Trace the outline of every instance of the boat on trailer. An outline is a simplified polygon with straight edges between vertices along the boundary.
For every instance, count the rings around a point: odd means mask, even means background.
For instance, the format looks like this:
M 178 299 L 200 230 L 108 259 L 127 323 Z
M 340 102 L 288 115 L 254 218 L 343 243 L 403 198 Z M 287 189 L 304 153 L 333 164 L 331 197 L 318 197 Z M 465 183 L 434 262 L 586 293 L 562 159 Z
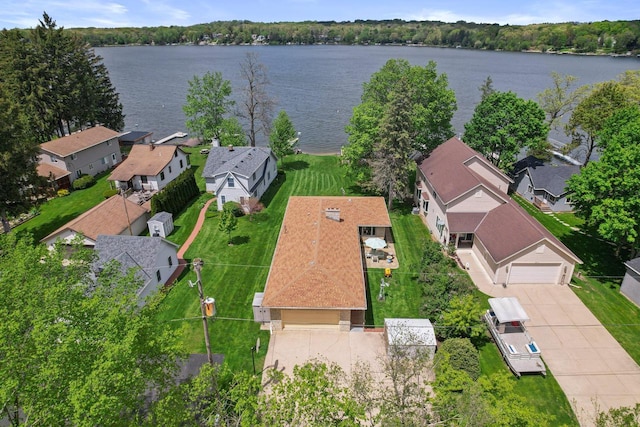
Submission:
M 524 373 L 540 373 L 546 376 L 546 368 L 541 356 L 541 351 L 537 344 L 529 334 L 523 323 L 530 320 L 516 297 L 504 297 L 502 298 L 492 298 L 488 300 L 491 308 L 484 314 L 484 319 L 488 326 L 490 332 L 504 359 L 515 375 L 519 377 Z

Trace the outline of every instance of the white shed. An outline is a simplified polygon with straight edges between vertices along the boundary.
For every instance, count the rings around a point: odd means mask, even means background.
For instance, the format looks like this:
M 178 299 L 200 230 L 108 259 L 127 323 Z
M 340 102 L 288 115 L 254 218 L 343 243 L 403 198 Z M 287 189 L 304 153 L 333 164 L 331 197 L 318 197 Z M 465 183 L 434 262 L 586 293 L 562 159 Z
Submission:
M 400 351 L 404 354 L 413 355 L 426 351 L 430 358 L 434 356 L 436 349 L 437 343 L 433 326 L 429 319 L 393 318 L 395 319 L 385 319 L 385 339 L 387 347 L 387 353 L 391 355 L 394 350 Z
M 165 238 L 170 235 L 174 228 L 174 226 L 171 213 L 165 212 L 164 211 L 156 214 L 149 220 L 147 222 L 150 236 L 155 237 L 160 237 Z

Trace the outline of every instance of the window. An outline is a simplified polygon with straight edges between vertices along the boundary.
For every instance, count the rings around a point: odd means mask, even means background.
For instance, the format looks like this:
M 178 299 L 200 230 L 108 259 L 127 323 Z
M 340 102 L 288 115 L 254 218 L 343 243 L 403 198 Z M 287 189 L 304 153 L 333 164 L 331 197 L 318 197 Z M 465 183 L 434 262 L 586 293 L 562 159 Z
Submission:
M 530 193 L 532 193 L 533 189 L 531 185 L 530 184 L 527 188 L 527 192 Z
M 441 237 L 442 235 L 445 224 L 443 220 L 438 216 L 437 215 L 436 222 L 436 227 L 438 230 Z
M 426 215 L 428 211 L 429 201 L 427 200 L 423 200 L 423 213 Z
M 224 206 L 225 201 L 226 203 L 226 198 L 223 194 L 221 197 L 221 202 Z
M 165 175 L 163 170 L 160 174 L 160 179 L 162 182 L 165 178 Z
M 173 263 L 172 257 L 170 255 L 168 258 L 168 263 L 169 267 L 172 267 Z
M 436 192 L 437 191 L 433 190 L 432 195 L 434 198 L 434 200 L 437 196 Z
M 571 199 L 570 195 L 569 197 L 568 195 L 565 200 L 565 204 L 567 205 L 571 205 L 572 204 Z
M 141 182 L 144 184 L 148 183 L 148 177 L 146 176 L 141 176 Z
M 174 157 L 177 157 L 178 155 L 178 151 L 176 148 L 176 151 L 174 153 Z
M 103 157 L 101 160 L 101 164 L 104 165 L 108 163 L 108 157 Z
M 79 168 L 76 172 L 76 177 L 78 178 L 82 176 L 82 172 Z
M 556 201 L 556 197 L 548 193 L 547 194 L 547 200 L 552 203 L 555 203 Z
M 234 187 L 234 178 L 232 177 L 228 177 L 227 180 L 227 186 L 230 187 Z
M 168 171 L 170 173 L 172 173 L 172 168 L 173 167 L 169 166 Z
M 71 159 L 71 160 L 75 160 L 77 159 L 77 155 L 74 153 L 70 155 Z
M 179 164 L 181 169 L 184 168 L 183 161 L 181 158 L 179 161 Z
M 111 155 L 113 163 L 114 162 L 117 160 L 116 153 L 112 153 Z
M 157 270 L 156 273 L 156 277 L 158 282 L 162 281 L 160 280 L 162 279 L 160 270 Z

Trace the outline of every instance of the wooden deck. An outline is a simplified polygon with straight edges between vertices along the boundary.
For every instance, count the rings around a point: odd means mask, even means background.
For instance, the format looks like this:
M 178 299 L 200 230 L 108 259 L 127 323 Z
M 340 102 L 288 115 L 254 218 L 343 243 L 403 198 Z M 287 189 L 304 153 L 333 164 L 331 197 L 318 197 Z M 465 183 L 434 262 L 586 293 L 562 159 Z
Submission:
M 540 373 L 546 376 L 546 368 L 542 360 L 540 350 L 537 345 L 522 326 L 516 326 L 509 324 L 505 324 L 504 332 L 499 332 L 494 324 L 495 316 L 494 318 L 488 310 L 484 317 L 492 336 L 510 369 L 519 377 L 524 373 Z

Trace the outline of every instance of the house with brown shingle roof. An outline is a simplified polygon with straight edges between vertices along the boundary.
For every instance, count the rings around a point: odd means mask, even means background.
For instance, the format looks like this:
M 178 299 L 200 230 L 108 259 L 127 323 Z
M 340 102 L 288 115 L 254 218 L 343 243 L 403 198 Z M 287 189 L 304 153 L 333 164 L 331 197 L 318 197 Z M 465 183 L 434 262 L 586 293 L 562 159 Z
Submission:
M 472 251 L 494 283 L 504 285 L 534 283 L 567 284 L 571 279 L 575 264 L 583 262 L 544 227 L 507 195 L 509 186 L 513 181 L 477 152 L 466 145 L 460 139 L 453 137 L 438 147 L 427 157 L 418 162 L 414 199 L 420 215 L 430 230 L 434 238 L 444 245 L 452 245 L 459 249 Z
M 116 195 L 109 198 L 53 232 L 41 240 L 49 247 L 59 240 L 68 245 L 78 234 L 82 236 L 84 246 L 94 247 L 99 235 L 130 235 L 137 236 L 145 231 L 149 217 L 148 207 L 134 203 L 120 196 Z
M 115 182 L 117 188 L 125 190 L 130 188 L 137 190 L 159 191 L 184 171 L 190 167 L 188 155 L 179 147 L 174 145 L 139 144 L 133 146 L 128 156 L 111 174 L 107 180 Z
M 94 176 L 107 170 L 122 161 L 122 156 L 118 140 L 120 133 L 102 126 L 97 126 L 40 144 L 39 163 L 50 165 L 60 170 L 68 171 L 70 184 L 81 175 L 86 174 Z
M 353 326 L 364 324 L 364 315 L 367 308 L 365 265 L 361 236 L 377 236 L 392 242 L 391 223 L 383 197 L 291 197 L 287 206 L 265 288 L 261 306 L 270 310 L 271 326 L 276 330 L 284 328 L 315 328 L 322 327 L 348 330 Z

